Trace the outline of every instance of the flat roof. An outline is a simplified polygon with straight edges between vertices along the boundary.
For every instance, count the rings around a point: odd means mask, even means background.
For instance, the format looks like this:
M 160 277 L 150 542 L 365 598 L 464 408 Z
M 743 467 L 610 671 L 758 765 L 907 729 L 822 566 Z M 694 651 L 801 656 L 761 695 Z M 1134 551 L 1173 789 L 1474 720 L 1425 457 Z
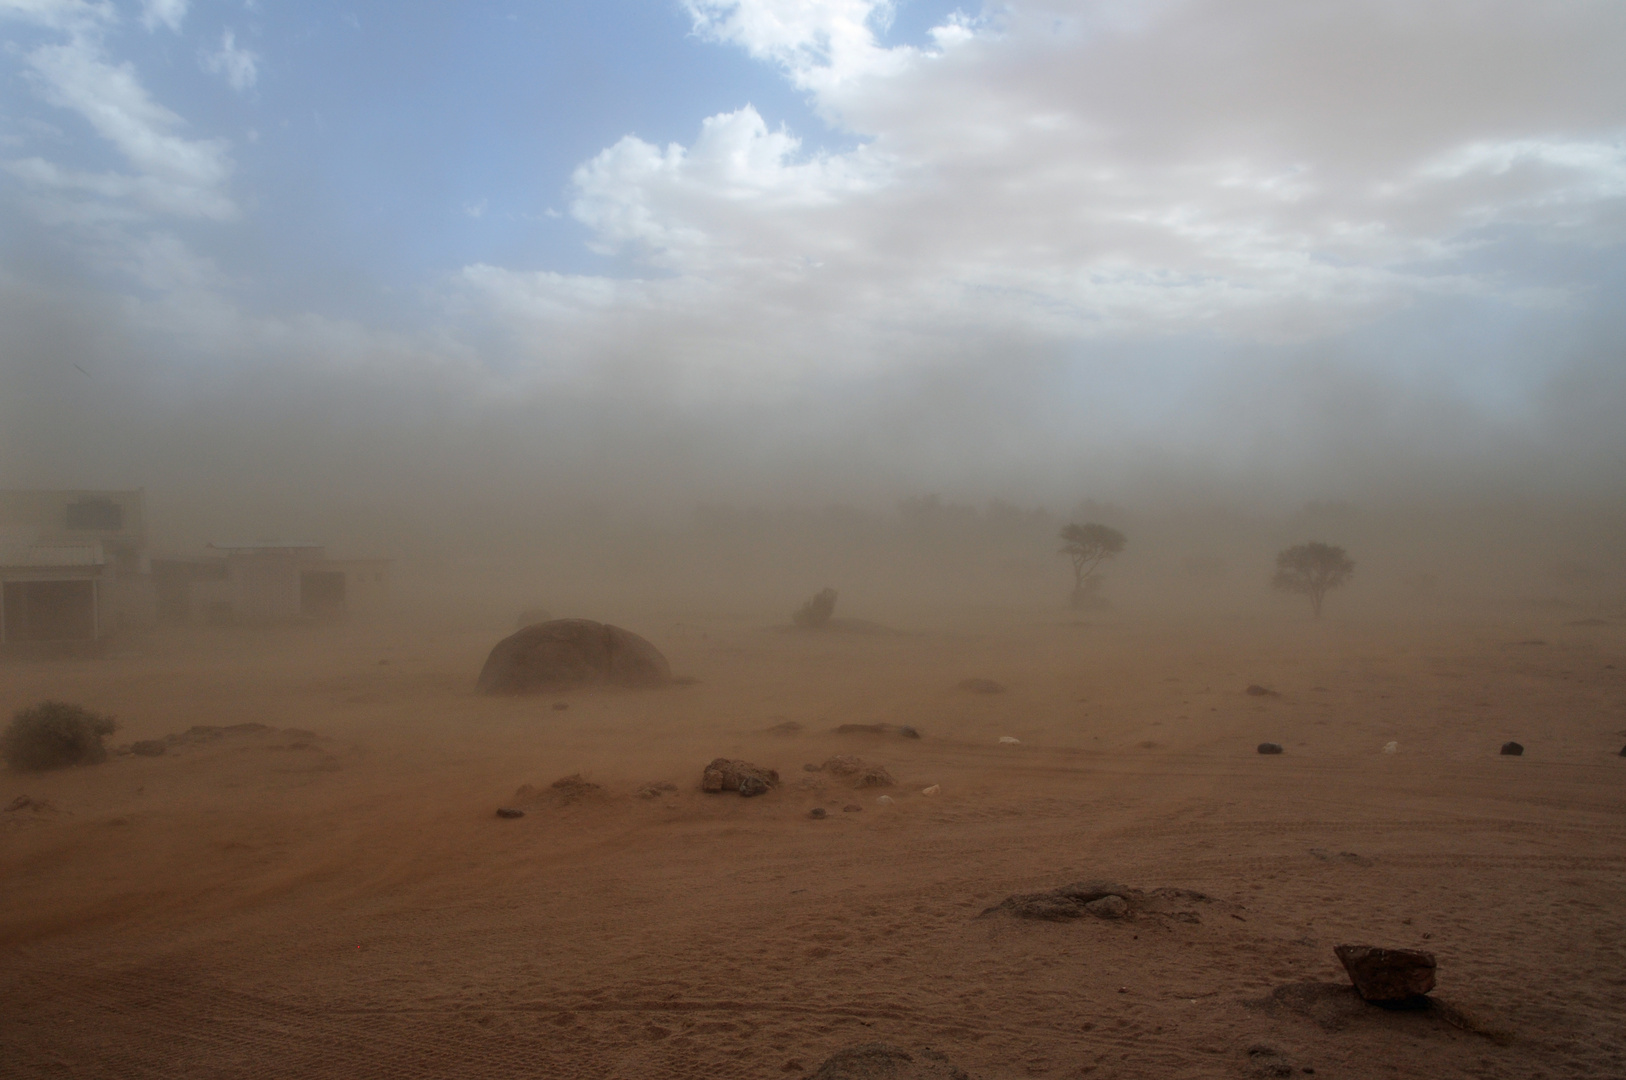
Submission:
M 106 561 L 101 542 L 86 542 L 38 543 L 34 544 L 0 546 L 0 567 L 11 568 L 42 568 L 91 567 L 105 565 Z
M 256 541 L 252 542 L 212 542 L 207 545 L 210 549 L 229 551 L 297 550 L 319 549 L 325 546 L 321 543 L 305 541 Z

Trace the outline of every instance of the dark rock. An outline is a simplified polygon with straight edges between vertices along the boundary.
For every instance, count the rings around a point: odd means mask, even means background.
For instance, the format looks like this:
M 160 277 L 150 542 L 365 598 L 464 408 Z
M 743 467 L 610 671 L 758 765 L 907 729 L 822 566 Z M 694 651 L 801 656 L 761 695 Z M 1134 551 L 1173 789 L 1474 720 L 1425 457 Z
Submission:
M 507 819 L 516 819 L 525 816 L 525 811 L 520 809 L 507 807 L 499 807 L 496 812 L 497 817 Z
M 843 812 L 861 812 L 863 808 L 859 805 L 855 804 L 848 804 L 843 807 Z
M 796 721 L 785 721 L 765 729 L 766 733 L 782 736 L 793 736 L 799 734 L 803 729 L 803 725 Z
M 873 1043 L 841 1050 L 827 1058 L 811 1076 L 811 1080 L 970 1080 L 969 1075 L 951 1064 L 943 1054 L 926 1048 L 913 1053 L 896 1046 L 880 1043 Z
M 761 794 L 780 783 L 779 775 L 776 770 L 762 768 L 743 760 L 718 758 L 713 760 L 704 770 L 702 780 L 702 790 L 709 793 L 733 791 L 747 797 Z
M 1259 697 L 1270 696 L 1280 696 L 1278 692 L 1257 684 L 1250 684 L 1244 691 L 1247 695 Z
M 1433 954 L 1422 950 L 1377 948 L 1370 945 L 1337 945 L 1335 952 L 1362 998 L 1370 1002 L 1404 1002 L 1428 993 L 1435 987 L 1436 960 Z
M 1500 749 L 1500 754 L 1511 756 L 1522 756 L 1524 749 L 1523 745 L 1515 741 L 1510 741 L 1503 744 Z
M 990 679 L 978 677 L 972 677 L 961 681 L 958 685 L 959 689 L 970 693 L 987 694 L 995 694 L 1004 692 L 1007 688 L 998 682 Z
M 647 640 L 625 629 L 584 619 L 564 619 L 529 626 L 500 641 L 490 653 L 477 682 L 479 692 L 489 694 L 515 694 L 595 684 L 640 688 L 664 686 L 672 682 L 670 667 L 664 656 Z
M 1620 752 L 1619 756 L 1626 757 L 1626 746 L 1624 746 Z
M 1284 753 L 1284 749 L 1281 744 L 1270 742 L 1263 742 L 1257 746 L 1257 753 L 1264 755 L 1276 755 Z
M 167 752 L 168 745 L 162 740 L 139 740 L 130 745 L 130 752 L 138 756 L 160 756 Z
M 809 817 L 815 819 L 823 819 L 827 817 L 827 812 L 822 808 L 814 808 L 809 811 Z

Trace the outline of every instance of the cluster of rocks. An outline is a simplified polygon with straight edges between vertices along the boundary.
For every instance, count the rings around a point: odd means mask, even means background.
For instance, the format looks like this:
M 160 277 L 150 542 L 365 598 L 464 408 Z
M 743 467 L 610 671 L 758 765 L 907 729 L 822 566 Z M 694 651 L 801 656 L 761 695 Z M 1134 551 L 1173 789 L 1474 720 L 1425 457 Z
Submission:
M 293 740 L 286 747 L 290 749 L 305 749 L 321 737 L 309 730 L 297 728 L 278 728 L 258 722 L 245 722 L 231 725 L 195 725 L 184 732 L 170 734 L 160 739 L 141 740 L 114 748 L 113 754 L 151 757 L 164 755 L 172 749 L 208 745 L 227 737 L 270 734 Z
M 1070 884 L 1044 892 L 1012 895 L 1000 903 L 984 910 L 979 917 L 1004 914 L 1019 918 L 1058 921 L 1081 918 L 1086 915 L 1109 919 L 1120 919 L 1130 915 L 1137 903 L 1143 900 L 1144 893 L 1113 882 L 1094 880 Z

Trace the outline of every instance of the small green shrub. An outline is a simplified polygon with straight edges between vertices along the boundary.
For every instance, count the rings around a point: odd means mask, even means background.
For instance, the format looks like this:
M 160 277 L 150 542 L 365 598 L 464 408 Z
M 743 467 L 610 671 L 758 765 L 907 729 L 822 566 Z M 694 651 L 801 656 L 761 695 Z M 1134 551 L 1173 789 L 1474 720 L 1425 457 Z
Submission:
M 47 701 L 18 711 L 0 739 L 0 756 L 15 770 L 37 771 L 105 761 L 107 753 L 102 740 L 115 730 L 114 718 L 94 713 L 77 705 L 54 701 Z

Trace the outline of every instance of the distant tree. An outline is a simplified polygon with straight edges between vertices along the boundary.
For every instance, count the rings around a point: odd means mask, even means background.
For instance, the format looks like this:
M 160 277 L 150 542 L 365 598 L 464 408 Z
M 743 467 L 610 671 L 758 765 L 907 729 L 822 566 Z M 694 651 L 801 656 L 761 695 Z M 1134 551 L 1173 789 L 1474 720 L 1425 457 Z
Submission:
M 833 615 L 838 595 L 833 588 L 826 587 L 802 605 L 792 616 L 794 625 L 805 628 L 818 628 L 826 626 Z
M 1310 599 L 1315 618 L 1320 618 L 1324 598 L 1327 591 L 1341 586 L 1349 580 L 1355 567 L 1343 548 L 1320 542 L 1309 542 L 1286 548 L 1278 554 L 1272 584 L 1283 591 L 1307 595 Z
M 1059 553 L 1070 557 L 1075 579 L 1070 604 L 1075 608 L 1084 608 L 1099 586 L 1097 569 L 1103 561 L 1121 552 L 1126 544 L 1126 536 L 1116 529 L 1098 523 L 1068 524 L 1061 529 L 1060 536 L 1064 543 Z

